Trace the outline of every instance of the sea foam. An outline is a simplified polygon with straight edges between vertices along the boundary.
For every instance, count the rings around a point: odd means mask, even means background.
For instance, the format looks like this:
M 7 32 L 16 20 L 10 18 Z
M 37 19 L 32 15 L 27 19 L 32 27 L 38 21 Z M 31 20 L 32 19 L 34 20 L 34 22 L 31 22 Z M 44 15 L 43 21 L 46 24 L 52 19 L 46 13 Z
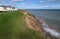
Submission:
M 45 32 L 50 33 L 50 35 L 56 37 L 60 37 L 60 32 L 56 31 L 55 29 L 51 29 L 46 23 L 40 20 L 40 22 L 44 23 L 42 25 Z

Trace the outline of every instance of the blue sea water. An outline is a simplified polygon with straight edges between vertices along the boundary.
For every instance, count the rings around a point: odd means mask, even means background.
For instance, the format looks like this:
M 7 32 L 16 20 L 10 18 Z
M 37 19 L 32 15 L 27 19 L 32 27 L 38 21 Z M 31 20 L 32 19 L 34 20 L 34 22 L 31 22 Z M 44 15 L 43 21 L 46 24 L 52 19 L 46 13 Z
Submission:
M 27 11 L 32 14 L 36 16 L 39 20 L 41 20 L 46 23 L 49 27 L 54 28 L 60 31 L 60 15 L 60 9 L 28 9 Z M 52 32 L 52 31 L 48 29 L 48 31 L 51 31 L 51 35 L 53 33 L 55 33 L 54 36 L 56 33 L 57 37 L 59 34 L 60 37 L 60 32 L 59 33 L 58 35 L 58 32 L 54 32 L 56 31 Z M 45 29 L 47 29 L 46 27 Z

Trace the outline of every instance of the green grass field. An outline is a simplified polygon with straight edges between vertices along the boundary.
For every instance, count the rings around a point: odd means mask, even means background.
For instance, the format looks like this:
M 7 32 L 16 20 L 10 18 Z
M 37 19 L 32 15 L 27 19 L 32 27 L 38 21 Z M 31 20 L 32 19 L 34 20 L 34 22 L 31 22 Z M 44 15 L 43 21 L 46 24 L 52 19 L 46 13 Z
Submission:
M 12 12 L 0 12 L 1 13 L 0 16 L 0 39 L 43 39 L 42 35 L 41 37 L 40 34 L 38 32 L 34 31 L 31 29 L 27 28 L 26 24 L 23 18 L 24 14 L 22 13 L 20 12 L 22 11 L 14 11 Z

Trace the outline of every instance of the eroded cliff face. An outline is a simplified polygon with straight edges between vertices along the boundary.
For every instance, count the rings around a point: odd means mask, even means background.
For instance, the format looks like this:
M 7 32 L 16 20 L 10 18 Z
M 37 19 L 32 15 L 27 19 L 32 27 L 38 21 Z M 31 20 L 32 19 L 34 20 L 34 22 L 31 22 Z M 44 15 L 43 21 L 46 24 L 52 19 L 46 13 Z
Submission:
M 50 38 L 52 37 L 48 36 L 47 35 L 43 29 L 42 28 L 42 23 L 38 20 L 37 20 L 35 16 L 28 13 L 28 12 L 25 11 L 23 12 L 25 16 L 24 18 L 26 23 L 27 23 L 28 27 L 40 33 L 40 36 L 44 37 L 42 38 L 45 39 L 52 39 Z

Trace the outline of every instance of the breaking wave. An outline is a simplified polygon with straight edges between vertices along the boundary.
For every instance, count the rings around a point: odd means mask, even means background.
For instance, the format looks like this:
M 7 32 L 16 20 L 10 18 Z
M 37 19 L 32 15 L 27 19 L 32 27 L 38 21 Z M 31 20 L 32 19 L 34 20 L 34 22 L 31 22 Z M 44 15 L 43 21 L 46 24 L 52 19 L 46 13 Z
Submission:
M 60 32 L 59 32 L 56 30 L 49 27 L 46 23 L 40 20 L 40 22 L 42 22 L 43 30 L 48 33 L 50 33 L 50 35 L 56 37 L 60 37 Z

